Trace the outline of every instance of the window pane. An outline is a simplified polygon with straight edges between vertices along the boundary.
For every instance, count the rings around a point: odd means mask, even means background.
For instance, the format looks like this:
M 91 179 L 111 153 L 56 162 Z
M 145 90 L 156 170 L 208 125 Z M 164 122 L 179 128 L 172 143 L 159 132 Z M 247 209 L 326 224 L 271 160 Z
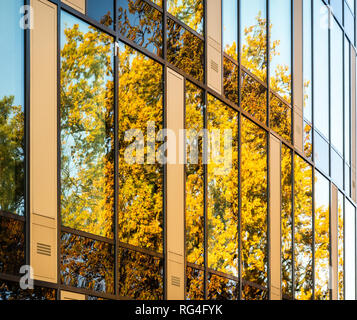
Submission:
M 11 1 L 0 1 L 0 80 L 0 186 L 0 210 L 20 215 L 24 215 L 25 170 L 24 130 L 24 30 L 21 29 L 19 23 L 23 16 L 20 12 L 20 8 L 24 3 L 19 0 L 13 0 Z
M 19 285 L 19 283 L 7 281 L 0 281 L 0 301 L 8 301 L 31 300 L 56 300 L 56 290 L 48 288 L 40 287 L 36 287 L 31 290 L 22 290 Z
M 118 0 L 118 28 L 121 35 L 131 40 L 140 46 L 159 56 L 162 56 L 162 13 L 155 9 L 150 5 L 144 1 L 140 0 Z
M 282 179 L 281 185 L 282 187 L 281 221 L 282 243 L 281 241 L 282 249 L 282 294 L 292 298 L 293 283 L 292 280 L 292 267 L 293 243 L 292 245 L 293 227 L 292 202 L 293 201 L 292 194 L 292 151 L 284 145 L 282 145 L 281 179 Z
M 356 277 L 356 229 L 355 207 L 346 199 L 345 208 L 345 255 L 345 300 L 355 300 L 356 294 L 356 283 L 355 285 Z
M 313 93 L 314 101 L 314 124 L 319 131 L 328 139 L 329 137 L 329 64 L 329 57 L 328 14 L 328 10 L 321 0 L 313 0 L 314 8 L 314 61 L 313 65 L 314 69 L 314 95 Z
M 204 70 L 203 66 L 204 60 L 204 42 L 199 38 L 190 32 L 186 30 L 181 26 L 170 19 L 167 19 L 167 58 L 170 63 L 181 69 L 188 74 L 200 81 L 203 81 Z
M 342 15 L 343 11 L 343 6 L 344 0 L 330 0 L 330 4 L 331 4 L 334 16 L 338 19 L 338 21 L 342 24 L 343 19 Z M 350 1 L 352 0 L 347 0 Z
M 341 189 L 343 189 L 344 181 L 344 164 L 343 160 L 339 154 L 332 148 L 331 149 L 331 177 L 335 184 Z
M 294 163 L 294 237 L 295 245 L 294 249 L 295 281 L 295 299 L 302 300 L 309 300 L 313 298 L 313 256 L 312 252 L 313 248 L 313 229 L 312 206 L 312 167 L 301 158 L 295 154 Z
M 86 1 L 86 5 L 87 15 L 91 18 L 92 18 L 96 20 L 105 26 L 113 28 L 113 24 L 114 4 L 114 0 L 88 0 Z
M 346 163 L 350 164 L 351 146 L 351 140 L 350 136 L 351 126 L 351 120 L 350 87 L 351 83 L 350 78 L 350 71 L 351 73 L 350 65 L 351 67 L 350 58 L 350 45 L 346 37 L 345 39 L 344 51 L 345 71 L 345 87 L 344 85 L 345 91 L 344 93 L 345 97 L 345 103 L 344 107 L 345 113 L 345 155 L 344 155 Z
M 340 300 L 344 300 L 344 270 L 345 266 L 344 249 L 344 239 L 345 235 L 344 228 L 344 197 L 342 193 L 338 192 L 338 299 Z
M 311 160 L 312 160 L 312 156 L 313 150 L 312 137 L 313 133 L 312 128 L 308 123 L 304 122 L 304 151 L 305 157 L 306 157 Z
M 134 251 L 122 248 L 119 249 L 119 294 L 124 297 L 128 297 L 132 299 L 141 300 L 163 300 L 163 259 L 144 254 Z
M 224 56 L 223 60 L 224 68 L 224 94 L 226 98 L 237 105 L 238 105 L 238 65 L 234 63 L 230 60 Z
M 333 75 L 331 78 L 331 142 L 339 153 L 343 155 L 343 129 L 344 131 L 343 122 L 344 122 L 343 115 L 343 99 L 344 101 L 343 92 L 343 35 L 342 31 L 333 18 L 333 23 L 331 31 L 331 74 Z
M 204 298 L 204 273 L 203 271 L 187 267 L 186 272 L 186 299 L 189 300 L 203 300 Z
M 186 138 L 187 144 L 186 148 L 187 152 L 186 179 L 186 246 L 187 262 L 199 265 L 203 265 L 204 259 L 204 172 L 202 155 L 203 141 L 204 117 L 204 92 L 190 82 L 186 81 Z
M 289 105 L 285 104 L 283 101 L 273 94 L 271 94 L 270 99 L 270 127 L 284 139 L 289 142 L 291 142 L 292 134 L 292 111 Z
M 238 38 L 238 7 L 237 9 L 238 1 L 236 0 L 223 0 L 222 3 L 223 27 L 222 34 L 223 32 L 223 48 L 224 52 L 234 59 L 238 61 L 238 48 L 237 44 Z
M 345 2 L 344 17 L 344 26 L 348 37 L 353 44 L 354 40 L 355 32 L 354 23 L 354 17 L 351 11 Z
M 62 233 L 61 238 L 61 260 L 60 271 L 61 283 L 68 286 L 112 294 L 114 293 L 114 245 L 67 233 Z
M 266 87 L 262 85 L 262 84 L 247 73 L 242 70 L 241 97 L 241 107 L 251 115 L 260 121 L 265 124 L 267 120 L 266 121 L 267 105 L 267 91 Z
M 113 238 L 114 192 L 114 173 L 113 169 L 114 161 L 114 115 L 113 46 L 113 39 L 95 28 L 62 11 L 61 42 L 61 142 L 61 203 L 62 225 L 106 237 Z
M 329 157 L 329 145 L 327 141 L 318 133 L 315 130 L 314 135 L 314 160 L 316 164 L 317 168 L 318 168 L 326 174 L 329 175 L 329 162 L 330 164 Z
M 246 0 L 240 2 L 240 16 L 242 35 L 241 34 L 242 44 L 241 61 L 243 66 L 249 69 L 254 74 L 259 77 L 262 81 L 266 82 L 267 77 L 266 73 L 267 59 L 266 14 L 266 0 L 256 0 L 244 1 Z
M 163 252 L 163 166 L 158 159 L 159 143 L 156 138 L 163 126 L 163 69 L 161 65 L 134 50 L 128 46 L 121 43 L 119 57 L 119 186 L 118 203 L 119 218 L 119 240 L 132 245 L 158 252 Z M 144 149 L 144 140 L 148 146 Z
M 208 191 L 207 210 L 208 219 L 207 223 L 208 233 L 208 267 L 212 269 L 237 276 L 238 274 L 238 113 L 210 95 L 208 95 L 207 122 L 207 128 L 210 140 L 209 148 L 210 152 L 210 157 L 207 170 Z
M 208 295 L 208 300 L 237 300 L 238 298 L 238 284 L 236 281 L 221 277 L 213 274 L 209 274 L 208 281 L 208 289 L 207 287 Z
M 244 284 L 242 290 L 242 299 L 245 300 L 268 300 L 269 298 L 269 293 L 267 289 L 263 289 L 258 287 L 254 285 Z
M 242 207 L 241 211 L 242 221 L 242 273 L 243 279 L 257 284 L 263 286 L 267 286 L 268 278 L 268 258 L 267 251 L 268 247 L 267 238 L 267 144 L 267 135 L 265 131 L 249 120 L 243 117 L 241 126 L 242 144 L 241 185 Z M 255 299 L 253 296 L 249 299 Z
M 291 15 L 291 5 L 292 1 L 282 0 L 270 0 L 270 11 L 269 9 L 270 18 L 270 87 L 284 99 L 289 103 L 291 102 L 291 60 L 292 62 L 291 53 L 292 46 L 291 42 L 292 40 L 291 32 L 292 28 Z
M 167 8 L 168 12 L 184 23 L 192 29 L 196 31 L 201 34 L 203 34 L 203 28 L 204 6 L 204 0 L 187 1 L 189 0 L 167 0 Z
M 329 221 L 330 193 L 330 184 L 328 180 L 324 178 L 321 174 L 315 171 L 315 224 L 315 300 L 329 300 L 330 297 L 329 292 L 329 283 L 330 249 L 330 230 L 329 232 L 330 225 Z
M 314 0 L 303 0 L 303 70 L 304 92 L 304 118 L 312 124 L 312 38 L 312 2 L 310 2 Z

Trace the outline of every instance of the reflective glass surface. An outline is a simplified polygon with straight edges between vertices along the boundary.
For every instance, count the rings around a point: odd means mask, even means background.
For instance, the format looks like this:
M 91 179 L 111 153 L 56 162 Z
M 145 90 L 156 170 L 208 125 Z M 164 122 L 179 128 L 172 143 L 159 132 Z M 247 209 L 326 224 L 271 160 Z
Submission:
M 343 160 L 339 154 L 332 148 L 331 149 L 331 177 L 334 183 L 342 190 L 344 185 L 344 164 Z
M 224 70 L 223 79 L 224 83 L 223 84 L 225 97 L 237 105 L 238 105 L 238 65 L 233 62 L 229 59 L 225 57 L 223 57 L 223 62 Z
M 344 114 L 345 118 L 344 120 L 345 130 L 344 139 L 345 137 L 344 144 L 345 148 L 344 149 L 344 157 L 346 162 L 350 165 L 351 158 L 350 160 L 351 154 L 351 134 L 350 136 L 351 128 L 351 101 L 350 92 L 351 92 L 350 88 L 351 82 L 350 72 L 351 67 L 350 56 L 350 44 L 345 37 L 344 46 L 344 61 L 345 65 L 344 88 L 345 101 L 344 108 Z
M 344 240 L 345 236 L 344 227 L 344 223 L 345 219 L 344 214 L 344 197 L 342 193 L 338 191 L 338 299 L 340 300 L 344 300 L 344 286 L 345 288 L 344 282 L 345 273 L 344 271 L 345 267 L 344 246 L 345 248 Z
M 238 39 L 238 0 L 226 0 L 222 2 L 222 13 L 223 23 L 222 27 L 223 41 L 223 49 L 225 53 L 231 57 L 236 60 L 238 59 L 238 47 L 237 43 Z
M 353 205 L 347 200 L 345 202 L 345 300 L 354 300 L 356 297 L 356 242 L 356 211 Z
M 279 97 L 271 93 L 270 98 L 270 127 L 284 139 L 289 142 L 291 142 L 292 136 L 292 111 L 289 105 L 283 102 Z
M 318 169 L 322 170 L 325 174 L 329 175 L 329 163 L 330 165 L 329 156 L 329 145 L 328 143 L 320 134 L 315 131 L 314 134 L 314 160 Z
M 200 270 L 188 267 L 187 266 L 186 273 L 186 299 L 189 300 L 203 300 L 204 298 L 204 272 Z
M 311 125 L 307 124 L 309 123 L 304 122 L 304 151 L 305 157 L 311 160 L 312 160 L 313 150 L 313 140 L 312 142 L 313 137 L 313 133 Z
M 56 300 L 56 290 L 48 288 L 40 287 L 36 287 L 31 290 L 22 290 L 19 285 L 19 283 L 7 281 L 0 281 L 0 301 L 7 300 L 5 301 L 28 300 Z
M 96 20 L 105 26 L 113 28 L 114 16 L 114 1 L 112 0 L 87 0 L 86 3 L 86 7 L 87 15 L 91 18 L 95 19 Z
M 61 17 L 61 113 L 61 203 L 62 225 L 109 238 L 113 238 L 114 195 L 114 119 L 113 39 L 104 33 L 63 11 Z
M 238 298 L 238 284 L 236 281 L 232 280 L 213 274 L 209 274 L 208 281 L 208 289 L 207 287 L 208 295 L 208 300 L 237 300 Z

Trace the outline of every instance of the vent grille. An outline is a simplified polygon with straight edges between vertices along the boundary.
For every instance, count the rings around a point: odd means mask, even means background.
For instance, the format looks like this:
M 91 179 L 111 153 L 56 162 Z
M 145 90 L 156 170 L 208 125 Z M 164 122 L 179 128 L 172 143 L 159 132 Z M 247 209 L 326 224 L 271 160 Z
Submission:
M 171 283 L 173 286 L 180 287 L 180 282 L 181 284 L 180 278 L 175 276 L 172 276 L 171 279 Z
M 52 246 L 48 245 L 41 243 L 37 243 L 37 254 L 47 256 L 51 256 L 51 247 Z
M 218 64 L 218 63 L 213 60 L 212 59 L 210 65 L 211 63 L 211 69 L 215 71 L 217 74 L 219 70 L 217 69 L 219 69 Z

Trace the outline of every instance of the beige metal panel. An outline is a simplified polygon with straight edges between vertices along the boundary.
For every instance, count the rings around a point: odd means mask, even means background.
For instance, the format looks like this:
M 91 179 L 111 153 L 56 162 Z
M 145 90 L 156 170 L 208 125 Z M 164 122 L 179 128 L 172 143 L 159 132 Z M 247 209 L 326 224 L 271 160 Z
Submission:
M 303 0 L 294 0 L 294 22 L 293 29 L 294 27 L 293 48 L 294 55 L 293 70 L 293 77 L 294 109 L 299 110 L 301 115 L 303 114 Z
M 66 291 L 61 291 L 60 295 L 60 299 L 63 300 L 77 300 L 79 301 L 86 300 L 86 296 L 82 294 L 75 293 Z
M 351 131 L 352 157 L 352 184 L 351 188 L 352 198 L 356 203 L 357 198 L 356 189 L 356 136 L 357 132 L 356 127 L 356 53 L 351 45 L 351 62 L 352 60 L 351 67 L 351 89 L 352 93 L 351 116 L 351 120 L 352 124 L 351 128 L 352 132 Z
M 270 286 L 271 300 L 281 300 L 281 144 L 279 139 L 270 134 L 270 156 L 269 160 L 270 164 L 269 180 L 270 184 L 269 191 L 270 189 L 270 198 L 269 203 L 270 207 L 269 211 L 270 215 Z
M 294 111 L 294 147 L 299 151 L 302 153 L 303 153 L 304 149 L 303 147 L 304 143 L 304 131 L 303 133 L 304 127 L 303 116 L 301 112 L 300 111 L 296 109 L 298 111 Z
M 207 67 L 207 85 L 218 93 L 222 95 L 222 31 L 221 10 L 222 12 L 221 4 L 221 0 L 211 0 L 207 2 Z
M 62 0 L 62 2 L 70 6 L 80 12 L 84 14 L 86 13 L 86 0 Z
M 57 283 L 57 6 L 46 0 L 32 0 L 31 4 L 33 9 L 34 27 L 31 31 L 30 52 L 31 85 L 30 126 L 30 221 L 30 237 L 31 247 L 30 263 L 33 268 L 35 279 Z
M 332 183 L 331 198 L 331 252 L 332 272 L 331 276 L 332 286 L 332 300 L 338 300 L 338 188 Z
M 167 218 L 167 276 L 167 300 L 184 300 L 185 296 L 185 290 L 184 281 L 185 276 L 184 237 L 184 204 L 185 200 L 184 195 L 184 176 L 183 153 L 179 144 L 180 131 L 184 129 L 184 78 L 170 69 L 167 69 L 167 129 L 175 133 L 176 139 L 176 146 L 172 143 L 168 143 L 168 154 L 173 150 L 176 154 L 176 163 L 168 163 L 167 168 Z

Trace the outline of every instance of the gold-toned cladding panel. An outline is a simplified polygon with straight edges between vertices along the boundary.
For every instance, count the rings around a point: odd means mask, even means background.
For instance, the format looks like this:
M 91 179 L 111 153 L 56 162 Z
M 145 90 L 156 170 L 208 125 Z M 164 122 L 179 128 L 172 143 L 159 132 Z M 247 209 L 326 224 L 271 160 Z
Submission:
M 76 10 L 84 14 L 86 13 L 86 0 L 62 0 L 63 3 L 68 5 L 75 9 Z
M 304 152 L 303 146 L 304 132 L 303 134 L 304 125 L 302 112 L 298 109 L 295 109 L 294 112 L 294 147 L 303 154 L 303 150 Z
M 351 134 L 352 154 L 352 164 L 351 162 L 352 170 L 352 184 L 351 188 L 352 198 L 355 203 L 357 199 L 356 188 L 356 136 L 357 132 L 356 127 L 356 52 L 351 45 L 351 71 L 352 69 L 351 75 L 352 79 L 351 80 L 352 101 L 351 102 L 351 120 L 352 130 Z
M 86 299 L 85 295 L 71 292 L 65 291 L 61 291 L 60 295 L 60 299 L 63 300 L 77 300 L 79 301 L 86 300 Z
M 294 108 L 298 113 L 302 115 L 303 111 L 303 56 L 303 0 L 294 0 L 294 11 L 293 28 L 294 32 L 293 43 L 294 61 L 293 66 L 293 78 Z
M 30 263 L 33 268 L 35 279 L 50 282 L 57 283 L 57 6 L 46 0 L 31 0 L 33 11 L 34 27 L 31 31 L 30 54 L 31 87 L 30 116 L 30 212 L 31 216 L 30 237 L 31 248 Z
M 281 300 L 281 144 L 279 139 L 270 134 L 270 156 L 269 160 L 270 164 L 270 171 L 269 175 L 270 185 L 270 198 L 269 202 L 270 204 L 270 245 L 270 286 L 271 300 Z
M 332 300 L 338 300 L 338 188 L 332 183 L 331 196 L 331 251 L 332 273 Z
M 168 138 L 168 154 L 176 154 L 171 158 L 177 160 L 167 164 L 167 256 L 167 300 L 184 300 L 184 295 L 185 291 L 184 280 L 185 271 L 184 264 L 185 261 L 184 254 L 184 178 L 183 151 L 179 143 L 180 132 L 184 129 L 184 78 L 170 69 L 167 69 L 167 129 L 174 133 L 176 140 Z

